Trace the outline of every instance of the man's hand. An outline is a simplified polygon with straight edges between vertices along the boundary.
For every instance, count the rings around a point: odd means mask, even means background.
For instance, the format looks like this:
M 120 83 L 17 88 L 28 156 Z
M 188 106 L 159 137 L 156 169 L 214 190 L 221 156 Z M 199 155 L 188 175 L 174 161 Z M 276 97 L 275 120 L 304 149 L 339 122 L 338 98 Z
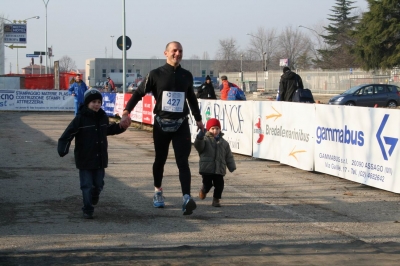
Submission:
M 202 130 L 200 131 L 204 131 L 204 125 L 201 120 L 200 121 L 196 121 L 197 127 L 197 131 Z
M 127 114 L 123 114 L 120 122 L 120 126 L 125 129 L 127 129 L 131 124 L 131 119 Z

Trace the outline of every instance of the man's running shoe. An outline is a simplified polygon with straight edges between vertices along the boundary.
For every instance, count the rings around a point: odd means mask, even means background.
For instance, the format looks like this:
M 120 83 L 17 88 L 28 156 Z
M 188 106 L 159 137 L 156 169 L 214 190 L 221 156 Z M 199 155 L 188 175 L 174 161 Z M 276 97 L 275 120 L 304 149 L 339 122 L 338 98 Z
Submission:
M 153 206 L 156 208 L 163 208 L 165 205 L 164 200 L 163 191 L 157 191 L 159 192 L 155 192 L 153 199 Z
M 184 201 L 182 207 L 183 215 L 191 215 L 196 208 L 197 207 L 195 202 L 188 194 L 184 195 L 183 200 Z

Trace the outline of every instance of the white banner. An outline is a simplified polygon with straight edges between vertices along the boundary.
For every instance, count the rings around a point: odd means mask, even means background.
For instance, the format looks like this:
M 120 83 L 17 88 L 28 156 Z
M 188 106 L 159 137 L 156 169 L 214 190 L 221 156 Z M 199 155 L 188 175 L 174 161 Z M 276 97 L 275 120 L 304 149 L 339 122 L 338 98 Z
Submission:
M 133 110 L 131 111 L 130 116 L 132 120 L 133 121 L 134 121 L 142 123 L 143 115 L 143 101 L 139 101 Z
M 4 110 L 19 111 L 74 111 L 74 101 L 73 97 L 69 94 L 67 90 L 25 90 L 19 89 L 17 90 L 0 90 L 0 111 Z
M 279 161 L 281 156 L 281 137 L 278 131 L 282 126 L 282 111 L 281 102 L 277 101 L 254 101 L 253 104 L 253 151 L 253 157 L 258 158 Z
M 315 114 L 315 104 L 282 102 L 282 126 L 279 128 L 275 128 L 271 129 L 271 132 L 275 131 L 275 133 L 281 137 L 281 155 L 280 162 L 303 170 L 312 171 L 314 170 L 314 136 Z
M 118 114 L 121 118 L 125 106 L 124 103 L 124 94 L 122 94 L 118 93 L 116 96 L 114 108 L 114 114 Z
M 319 172 L 341 177 L 352 181 L 397 193 L 400 193 L 400 170 L 396 166 L 400 158 L 400 149 L 398 141 L 400 134 L 400 129 L 397 122 L 400 121 L 400 114 L 398 110 L 375 108 L 320 105 L 316 105 L 315 146 L 315 170 Z
M 199 100 L 200 109 L 202 116 L 202 120 L 205 125 L 210 118 L 217 118 L 221 124 L 221 130 L 224 134 L 224 138 L 230 145 L 232 152 L 252 156 L 252 123 L 253 119 L 252 114 L 252 107 L 253 101 L 233 101 L 211 100 Z M 189 122 L 191 126 L 192 140 L 193 142 L 197 134 L 197 125 L 192 116 Z

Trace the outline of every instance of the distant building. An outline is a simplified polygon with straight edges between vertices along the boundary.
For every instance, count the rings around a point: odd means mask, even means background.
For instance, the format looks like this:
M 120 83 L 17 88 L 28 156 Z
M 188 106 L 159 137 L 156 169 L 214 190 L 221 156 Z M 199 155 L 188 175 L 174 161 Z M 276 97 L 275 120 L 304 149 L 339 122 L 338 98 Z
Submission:
M 86 60 L 86 73 L 88 73 L 87 78 L 85 81 L 89 86 L 95 86 L 97 82 L 105 82 L 109 73 L 122 73 L 123 69 L 122 65 L 123 63 L 121 58 L 94 58 Z M 211 77 L 217 77 L 219 72 L 215 67 L 215 60 L 186 59 L 181 62 L 182 67 L 190 71 L 194 77 L 206 77 L 208 74 Z M 126 70 L 127 74 L 132 73 L 137 73 L 146 76 L 151 70 L 163 65 L 166 63 L 166 59 L 126 59 Z
M 45 74 L 45 66 L 41 65 L 37 65 L 35 64 L 32 66 L 27 66 L 23 68 L 22 69 L 22 74 Z

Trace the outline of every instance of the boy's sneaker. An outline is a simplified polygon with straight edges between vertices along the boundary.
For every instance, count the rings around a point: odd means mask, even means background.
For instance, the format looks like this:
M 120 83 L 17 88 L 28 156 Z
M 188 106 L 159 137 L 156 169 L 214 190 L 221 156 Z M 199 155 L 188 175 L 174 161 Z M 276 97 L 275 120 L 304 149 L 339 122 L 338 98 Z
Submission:
M 85 213 L 84 211 L 83 216 L 83 218 L 86 219 L 93 219 L 93 213 Z
M 206 198 L 207 193 L 204 192 L 204 187 L 203 185 L 199 192 L 199 198 L 202 200 Z
M 155 192 L 153 199 L 153 206 L 156 208 L 163 208 L 165 205 L 164 200 L 163 191 L 157 191 L 159 192 Z
M 92 196 L 92 205 L 97 205 L 99 200 L 99 196 Z
M 195 202 L 188 194 L 184 195 L 183 200 L 184 201 L 182 207 L 183 215 L 191 215 L 196 208 L 197 206 Z

